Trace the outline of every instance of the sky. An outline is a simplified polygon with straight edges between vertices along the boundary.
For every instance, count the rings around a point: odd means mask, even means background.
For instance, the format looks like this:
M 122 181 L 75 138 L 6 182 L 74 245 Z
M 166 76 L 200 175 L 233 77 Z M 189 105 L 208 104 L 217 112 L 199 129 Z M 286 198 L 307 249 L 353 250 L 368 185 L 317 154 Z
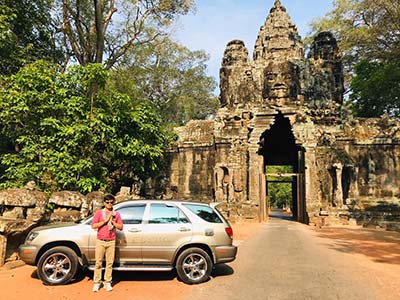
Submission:
M 207 74 L 214 77 L 219 84 L 219 70 L 225 48 L 228 42 L 235 39 L 243 40 L 248 50 L 250 58 L 252 58 L 253 49 L 260 28 L 264 23 L 275 0 L 196 0 L 196 11 L 180 18 L 177 24 L 174 35 L 177 41 L 189 48 L 191 50 L 203 50 L 211 56 L 208 62 Z M 300 35 L 303 39 L 311 30 L 309 24 L 315 18 L 322 17 L 333 8 L 333 0 L 281 0 L 281 4 L 286 7 L 287 12 L 291 18 L 292 22 L 297 26 Z M 219 89 L 217 89 L 215 94 L 219 94 Z

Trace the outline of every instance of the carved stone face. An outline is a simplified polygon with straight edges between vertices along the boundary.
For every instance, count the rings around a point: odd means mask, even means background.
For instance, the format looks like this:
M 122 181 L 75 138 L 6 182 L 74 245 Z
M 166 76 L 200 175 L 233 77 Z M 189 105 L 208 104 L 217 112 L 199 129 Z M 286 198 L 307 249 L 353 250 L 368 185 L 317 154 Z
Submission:
M 228 66 L 238 64 L 244 64 L 248 63 L 248 52 L 243 42 L 238 40 L 236 40 L 229 42 L 225 51 L 222 65 L 224 66 Z
M 264 72 L 264 90 L 263 94 L 264 98 L 293 98 L 297 96 L 298 76 L 295 66 L 289 62 L 285 62 L 279 63 L 271 62 L 266 68 Z
M 323 59 L 325 60 L 334 59 L 337 54 L 338 50 L 337 42 L 332 33 L 330 32 L 322 32 L 318 34 L 319 35 L 315 38 L 313 46 L 315 48 L 313 49 L 314 53 L 314 59 Z

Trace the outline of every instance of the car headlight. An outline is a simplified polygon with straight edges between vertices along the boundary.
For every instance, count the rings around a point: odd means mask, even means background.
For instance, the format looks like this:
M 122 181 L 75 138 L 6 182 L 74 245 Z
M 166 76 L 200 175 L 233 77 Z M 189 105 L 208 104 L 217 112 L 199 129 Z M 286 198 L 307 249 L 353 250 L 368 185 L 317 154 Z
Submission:
M 37 232 L 30 232 L 27 237 L 26 240 L 26 242 L 31 242 L 40 234 Z

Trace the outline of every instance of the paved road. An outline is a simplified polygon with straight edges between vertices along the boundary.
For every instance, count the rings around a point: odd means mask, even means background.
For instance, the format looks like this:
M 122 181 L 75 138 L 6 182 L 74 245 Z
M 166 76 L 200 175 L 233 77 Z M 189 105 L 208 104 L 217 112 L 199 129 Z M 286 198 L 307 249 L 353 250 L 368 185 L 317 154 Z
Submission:
M 394 292 L 389 296 L 387 291 L 382 292 L 382 287 L 386 285 L 379 281 L 379 275 L 375 276 L 375 270 L 364 261 L 364 257 L 355 259 L 355 254 L 350 254 L 334 249 L 312 229 L 308 226 L 291 221 L 278 214 L 272 217 L 271 221 L 263 225 L 255 236 L 245 241 L 240 245 L 238 260 L 230 264 L 232 268 L 225 266 L 216 270 L 215 278 L 206 283 L 196 287 L 185 299 L 198 300 L 211 299 L 248 300 L 311 300 L 315 299 L 322 300 L 396 300 L 400 299 L 400 295 Z

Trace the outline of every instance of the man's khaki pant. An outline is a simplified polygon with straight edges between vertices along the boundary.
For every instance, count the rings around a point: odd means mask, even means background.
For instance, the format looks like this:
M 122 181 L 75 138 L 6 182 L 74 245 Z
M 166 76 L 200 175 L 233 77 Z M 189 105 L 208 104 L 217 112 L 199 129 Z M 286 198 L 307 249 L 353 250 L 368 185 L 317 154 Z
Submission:
M 100 283 L 101 279 L 102 271 L 102 263 L 105 255 L 106 263 L 104 278 L 104 281 L 111 283 L 112 279 L 112 268 L 114 260 L 115 254 L 115 240 L 108 241 L 96 240 L 95 258 L 96 260 L 95 264 L 94 277 L 93 279 L 94 283 Z

